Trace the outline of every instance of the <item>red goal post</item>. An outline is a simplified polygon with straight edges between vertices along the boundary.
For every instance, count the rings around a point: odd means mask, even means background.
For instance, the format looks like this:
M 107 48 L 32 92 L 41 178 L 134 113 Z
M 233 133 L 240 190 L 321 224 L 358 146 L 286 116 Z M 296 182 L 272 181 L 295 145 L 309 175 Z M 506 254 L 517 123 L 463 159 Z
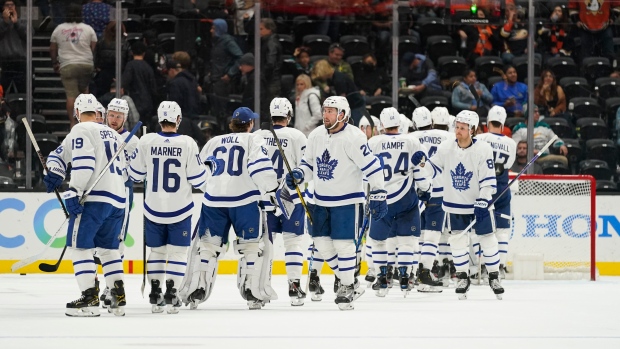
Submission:
M 512 199 L 511 204 L 513 220 L 511 237 L 508 249 L 508 267 L 512 267 L 512 262 L 519 253 L 543 255 L 545 279 L 596 279 L 596 182 L 593 176 L 585 175 L 523 175 L 511 186 Z M 517 175 L 511 173 L 511 179 Z

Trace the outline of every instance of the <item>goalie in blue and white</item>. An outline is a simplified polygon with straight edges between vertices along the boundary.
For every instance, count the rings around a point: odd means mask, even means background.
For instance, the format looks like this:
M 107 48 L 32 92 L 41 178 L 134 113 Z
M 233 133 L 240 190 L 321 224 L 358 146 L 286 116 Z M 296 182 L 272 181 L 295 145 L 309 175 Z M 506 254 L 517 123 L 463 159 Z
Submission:
M 420 165 L 424 159 L 418 154 L 426 151 L 418 140 L 412 137 L 399 133 L 401 121 L 398 111 L 394 107 L 384 108 L 379 117 L 386 134 L 372 137 L 368 143 L 374 154 L 381 160 L 387 196 L 388 212 L 383 218 L 371 224 L 369 237 L 371 241 L 373 262 L 375 268 L 377 280 L 373 287 L 377 295 L 384 298 L 388 291 L 388 257 L 387 238 L 394 237 L 396 241 L 398 273 L 401 290 L 408 292 L 413 288 L 413 279 L 415 274 L 414 261 L 415 253 L 418 249 L 418 240 L 421 229 L 418 196 L 427 201 L 430 196 L 430 183 L 426 169 Z
M 102 263 L 106 284 L 111 286 L 110 297 L 110 311 L 119 316 L 124 316 L 125 296 L 123 277 L 123 267 L 118 248 L 122 229 L 126 199 L 124 177 L 125 157 L 117 157 L 109 167 L 105 167 L 122 142 L 118 133 L 104 125 L 98 123 L 96 119 L 97 101 L 92 94 L 81 94 L 76 98 L 74 114 L 79 122 L 66 137 L 58 148 L 48 155 L 47 164 L 49 171 L 44 180 L 48 193 L 60 187 L 66 175 L 67 166 L 71 163 L 72 167 L 69 189 L 63 195 L 70 216 L 67 234 L 67 247 L 72 253 L 74 272 L 82 295 L 79 299 L 66 304 L 66 315 L 71 316 L 85 317 L 99 316 L 99 289 L 96 277 L 95 250 Z M 95 181 L 100 173 L 104 173 L 87 197 L 84 204 L 80 204 L 80 199 Z
M 198 233 L 200 237 L 200 250 L 198 255 L 191 253 L 189 258 L 198 258 L 199 262 L 195 266 L 185 280 L 186 287 L 183 291 L 184 300 L 194 308 L 209 297 L 213 287 L 217 270 L 218 259 L 225 251 L 223 246 L 227 244 L 229 231 L 232 226 L 238 238 L 232 244 L 236 252 L 242 255 L 239 261 L 238 280 L 237 285 L 241 295 L 246 301 L 250 309 L 259 309 L 271 300 L 278 299 L 270 284 L 273 255 L 273 242 L 270 234 L 264 234 L 260 202 L 263 195 L 273 203 L 278 181 L 265 145 L 265 141 L 259 134 L 251 133 L 257 115 L 248 108 L 242 107 L 234 111 L 229 126 L 233 133 L 214 137 L 201 150 L 201 158 L 211 159 L 215 165 L 212 178 L 208 181 L 204 196 Z M 258 245 L 263 242 L 263 249 Z
M 449 240 L 451 247 L 458 280 L 456 291 L 460 299 L 466 299 L 470 284 L 469 272 L 469 246 L 468 232 L 463 231 L 474 220 L 473 230 L 478 237 L 482 248 L 485 265 L 489 272 L 489 282 L 492 289 L 499 299 L 504 291 L 499 282 L 499 262 L 498 241 L 495 234 L 495 217 L 489 204 L 496 189 L 495 168 L 492 149 L 489 144 L 474 137 L 479 121 L 478 115 L 472 111 L 462 111 L 455 118 L 455 133 L 456 141 L 442 143 L 439 147 L 435 156 L 429 159 L 442 177 L 445 186 L 442 206 L 447 215 L 446 224 L 451 233 Z
M 151 288 L 149 299 L 153 313 L 161 313 L 166 306 L 168 314 L 178 313 L 181 302 L 178 291 L 186 271 L 187 250 L 192 238 L 191 219 L 194 206 L 191 188 L 204 189 L 210 174 L 201 160 L 195 140 L 188 136 L 176 133 L 182 117 L 181 109 L 175 101 L 163 101 L 159 106 L 157 112 L 158 121 L 162 129 L 160 133 L 148 133 L 141 138 L 133 155 L 129 169 L 130 178 L 136 182 L 146 181 L 144 205 L 145 225 L 145 243 L 151 250 L 147 260 L 147 274 Z M 164 295 L 161 288 L 165 285 L 166 290 Z
M 303 306 L 306 295 L 300 286 L 304 255 L 302 245 L 304 241 L 305 212 L 297 193 L 293 189 L 290 194 L 295 205 L 288 219 L 283 214 L 276 216 L 274 206 L 268 201 L 263 201 L 267 214 L 267 227 L 272 234 L 281 233 L 285 250 L 285 263 L 289 286 L 288 292 L 293 306 Z M 300 131 L 294 128 L 287 127 L 293 115 L 293 107 L 287 98 L 274 98 L 270 105 L 270 111 L 274 131 L 279 139 L 286 158 L 293 168 L 299 166 L 307 143 L 306 136 Z M 282 181 L 287 170 L 283 157 L 270 130 L 262 129 L 254 132 L 264 138 L 268 155 L 272 162 L 278 181 Z M 287 187 L 282 189 L 288 191 Z
M 286 174 L 286 183 L 289 188 L 294 189 L 294 184 L 302 184 L 313 179 L 315 204 L 312 214 L 314 224 L 312 234 L 316 248 L 333 270 L 337 270 L 336 275 L 340 280 L 341 284 L 338 289 L 335 301 L 341 310 L 353 309 L 353 301 L 361 295 L 363 291 L 356 280 L 355 275 L 357 265 L 356 240 L 359 244 L 359 234 L 365 198 L 363 179 L 367 179 L 370 185 L 369 206 L 374 220 L 379 220 L 387 213 L 386 192 L 379 159 L 373 155 L 367 143 L 366 135 L 359 129 L 347 123 L 350 116 L 350 109 L 346 98 L 339 96 L 327 98 L 324 102 L 322 111 L 324 124 L 316 128 L 309 136 L 306 151 L 300 167 L 294 169 L 292 174 Z
M 488 129 L 488 133 L 479 134 L 476 138 L 488 142 L 491 146 L 493 150 L 497 185 L 497 190 L 493 197 L 494 200 L 508 185 L 509 181 L 508 173 L 516 158 L 516 142 L 511 138 L 505 136 L 502 132 L 507 115 L 505 109 L 500 106 L 493 106 L 489 111 L 487 118 Z M 511 193 L 509 189 L 498 200 L 494 202 L 494 209 L 497 230 L 496 233 L 499 245 L 500 267 L 500 279 L 505 278 L 505 270 L 508 248 L 512 225 L 511 204 Z

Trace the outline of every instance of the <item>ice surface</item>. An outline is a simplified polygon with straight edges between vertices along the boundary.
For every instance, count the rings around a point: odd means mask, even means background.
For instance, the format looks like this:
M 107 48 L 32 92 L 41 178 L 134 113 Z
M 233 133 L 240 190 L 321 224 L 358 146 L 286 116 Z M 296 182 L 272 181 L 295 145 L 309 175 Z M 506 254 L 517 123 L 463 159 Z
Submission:
M 236 278 L 231 275 L 219 275 L 211 298 L 194 311 L 184 307 L 178 315 L 151 314 L 148 299 L 140 296 L 141 275 L 126 275 L 127 305 L 125 318 L 103 312 L 100 318 L 71 318 L 64 315 L 64 303 L 79 298 L 77 284 L 72 275 L 50 275 L 30 274 L 25 276 L 15 275 L 0 275 L 0 348 L 77 348 L 82 349 L 109 348 L 182 348 L 193 347 L 216 348 L 288 348 L 292 349 L 363 348 L 383 349 L 398 346 L 405 348 L 551 348 L 578 348 L 582 349 L 620 348 L 620 277 L 604 277 L 599 281 L 504 281 L 506 292 L 502 301 L 496 300 L 488 285 L 471 287 L 468 301 L 459 301 L 451 288 L 440 294 L 421 294 L 413 291 L 406 299 L 395 286 L 385 298 L 378 298 L 370 288 L 356 303 L 354 311 L 339 311 L 333 300 L 333 275 L 324 275 L 322 279 L 326 293 L 322 302 L 311 302 L 309 297 L 303 307 L 290 307 L 285 276 L 274 276 L 273 285 L 280 298 L 261 310 L 250 311 L 236 288 Z

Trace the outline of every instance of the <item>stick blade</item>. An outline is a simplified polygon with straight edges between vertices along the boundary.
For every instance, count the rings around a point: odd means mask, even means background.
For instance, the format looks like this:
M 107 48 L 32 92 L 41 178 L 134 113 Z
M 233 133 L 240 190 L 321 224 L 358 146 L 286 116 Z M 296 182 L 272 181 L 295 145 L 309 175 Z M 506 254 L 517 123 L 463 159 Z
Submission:
M 49 273 L 55 272 L 57 271 L 59 266 L 57 264 L 51 265 L 53 264 L 42 263 L 40 264 L 39 265 L 39 270 L 44 272 Z

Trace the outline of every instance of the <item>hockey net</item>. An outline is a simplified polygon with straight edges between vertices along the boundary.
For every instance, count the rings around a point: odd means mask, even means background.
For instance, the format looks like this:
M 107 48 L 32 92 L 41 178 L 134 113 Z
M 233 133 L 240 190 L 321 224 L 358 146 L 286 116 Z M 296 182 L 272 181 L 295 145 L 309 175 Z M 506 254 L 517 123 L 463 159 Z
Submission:
M 595 179 L 591 176 L 522 175 L 512 186 L 512 202 L 513 228 L 508 250 L 507 264 L 509 273 L 516 255 L 521 254 L 542 254 L 544 263 L 544 279 L 596 279 L 595 253 L 596 211 L 595 197 L 596 193 Z

